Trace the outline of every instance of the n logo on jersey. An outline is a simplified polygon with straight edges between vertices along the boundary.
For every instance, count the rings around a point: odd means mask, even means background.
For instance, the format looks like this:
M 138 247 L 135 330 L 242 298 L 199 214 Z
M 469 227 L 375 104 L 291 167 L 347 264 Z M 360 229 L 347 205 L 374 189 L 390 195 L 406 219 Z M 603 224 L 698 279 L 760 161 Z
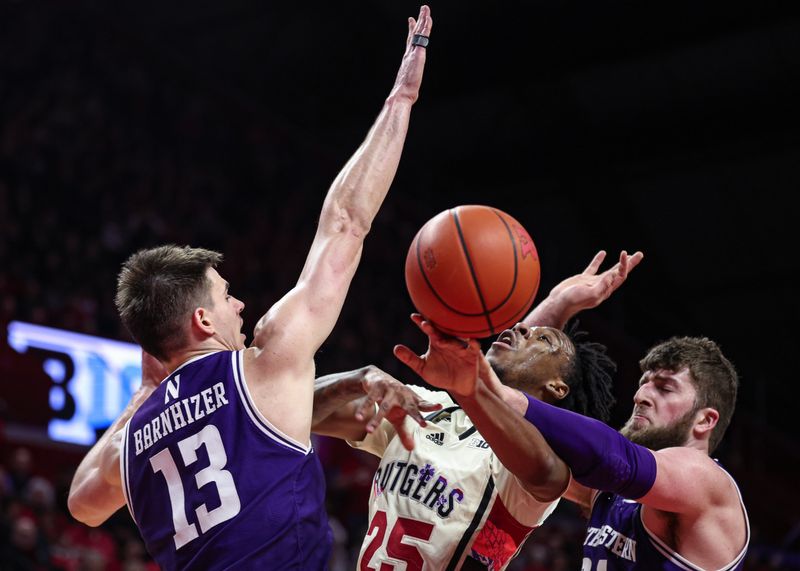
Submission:
M 442 432 L 437 432 L 439 433 L 427 434 L 425 437 L 441 447 L 444 443 L 444 433 Z
M 171 398 L 176 400 L 179 396 L 180 375 L 176 375 L 173 379 L 169 380 L 166 388 L 164 404 L 167 404 Z

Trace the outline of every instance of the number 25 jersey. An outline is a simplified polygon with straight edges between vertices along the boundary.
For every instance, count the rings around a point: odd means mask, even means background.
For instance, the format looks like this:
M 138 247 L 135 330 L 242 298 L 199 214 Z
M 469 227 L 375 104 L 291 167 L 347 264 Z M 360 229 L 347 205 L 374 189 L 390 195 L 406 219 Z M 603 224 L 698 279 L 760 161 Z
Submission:
M 539 502 L 525 490 L 514 475 L 507 471 L 461 408 L 444 392 L 409 386 L 425 400 L 444 405 L 442 410 L 427 417 L 427 424 L 424 428 L 407 418 L 404 427 L 412 434 L 415 446 L 411 452 L 405 449 L 391 424 L 385 421 L 362 441 L 349 443 L 383 458 L 374 477 L 370 499 L 369 526 L 361 548 L 358 570 L 440 571 L 461 569 L 467 557 L 475 559 L 491 571 L 504 570 L 530 533 L 554 510 L 558 502 Z
M 313 448 L 283 435 L 258 412 L 251 398 L 243 374 L 243 351 L 223 352 L 208 354 L 186 362 L 163 381 L 127 423 L 120 460 L 124 494 L 130 511 L 154 560 L 164 569 L 326 569 L 331 547 L 331 534 L 324 507 L 325 480 L 319 460 Z

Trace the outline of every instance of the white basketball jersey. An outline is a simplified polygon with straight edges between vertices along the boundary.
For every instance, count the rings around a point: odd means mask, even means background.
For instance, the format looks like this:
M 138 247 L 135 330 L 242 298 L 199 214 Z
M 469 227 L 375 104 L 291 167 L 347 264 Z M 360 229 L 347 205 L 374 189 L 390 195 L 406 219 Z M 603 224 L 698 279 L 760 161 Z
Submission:
M 543 522 L 555 508 L 558 500 L 543 504 L 525 491 L 515 476 L 506 470 L 464 412 L 446 392 L 435 392 L 411 386 L 426 401 L 443 404 L 444 409 L 428 416 L 425 429 L 406 417 L 405 426 L 413 435 L 416 447 L 410 452 L 404 448 L 392 425 L 386 421 L 362 441 L 349 444 L 383 458 L 373 480 L 370 501 L 369 526 L 360 551 L 358 570 L 393 569 L 397 571 L 432 571 L 460 569 L 466 557 L 471 556 L 493 571 L 504 570 L 530 533 Z

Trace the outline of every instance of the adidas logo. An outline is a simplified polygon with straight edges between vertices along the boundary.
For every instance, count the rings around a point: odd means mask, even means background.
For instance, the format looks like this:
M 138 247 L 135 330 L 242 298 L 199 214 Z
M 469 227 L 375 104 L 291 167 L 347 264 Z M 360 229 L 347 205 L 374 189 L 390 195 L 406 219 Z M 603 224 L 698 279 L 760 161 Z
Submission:
M 428 434 L 427 433 L 426 438 L 430 440 L 436 444 L 440 446 L 442 446 L 444 442 L 444 433 L 442 432 L 437 432 L 439 433 Z

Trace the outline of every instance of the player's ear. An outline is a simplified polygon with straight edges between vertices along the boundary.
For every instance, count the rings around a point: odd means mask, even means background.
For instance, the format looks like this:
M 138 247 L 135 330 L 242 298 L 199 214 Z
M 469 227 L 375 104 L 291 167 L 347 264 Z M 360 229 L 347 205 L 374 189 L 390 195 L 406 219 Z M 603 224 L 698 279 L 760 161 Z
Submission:
M 561 400 L 569 394 L 570 388 L 564 381 L 559 378 L 548 381 L 545 386 L 545 390 L 551 397 L 555 401 Z
M 709 433 L 714 429 L 719 419 L 719 413 L 716 409 L 709 407 L 698 409 L 695 419 L 694 431 L 698 435 Z
M 192 327 L 197 330 L 208 336 L 213 335 L 214 331 L 214 325 L 210 313 L 204 307 L 197 307 L 192 314 Z

